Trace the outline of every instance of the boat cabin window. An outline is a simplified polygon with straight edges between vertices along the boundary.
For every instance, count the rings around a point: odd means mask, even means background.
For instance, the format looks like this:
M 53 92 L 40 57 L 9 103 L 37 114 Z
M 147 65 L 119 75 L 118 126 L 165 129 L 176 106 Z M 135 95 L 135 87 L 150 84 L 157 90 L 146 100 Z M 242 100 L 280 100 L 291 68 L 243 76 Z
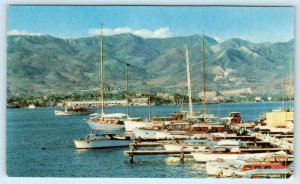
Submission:
M 255 169 L 261 169 L 261 166 L 255 166 Z
M 265 169 L 271 169 L 271 166 L 265 166 Z

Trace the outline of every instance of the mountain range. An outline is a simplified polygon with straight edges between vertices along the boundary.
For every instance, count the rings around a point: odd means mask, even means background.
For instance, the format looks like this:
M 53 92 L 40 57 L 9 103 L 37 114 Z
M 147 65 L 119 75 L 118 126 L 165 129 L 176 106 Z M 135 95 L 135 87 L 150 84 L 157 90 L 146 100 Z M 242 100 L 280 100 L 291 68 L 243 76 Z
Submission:
M 99 36 L 71 39 L 62 39 L 47 35 L 41 36 L 17 35 L 19 36 L 7 36 L 7 91 L 9 96 L 18 94 L 27 95 L 35 95 L 84 91 L 99 90 L 100 82 L 100 55 Z M 130 90 L 141 93 L 145 92 L 151 85 L 152 91 L 168 93 L 181 93 L 185 94 L 187 90 L 186 77 L 185 44 L 189 47 L 189 55 L 193 93 L 199 93 L 203 87 L 202 35 L 198 35 L 164 38 L 144 38 L 131 34 L 118 34 L 120 35 L 104 36 L 103 40 L 104 58 L 104 68 L 105 88 L 115 91 L 123 91 L 125 87 L 125 65 L 129 64 L 128 80 Z M 282 93 L 285 81 L 287 87 L 290 74 L 294 53 L 294 41 L 271 43 L 255 43 L 237 38 L 229 39 L 220 43 L 208 36 L 204 36 L 205 65 L 206 87 L 207 91 L 237 90 L 244 88 L 251 88 L 254 93 L 263 94 L 275 94 Z

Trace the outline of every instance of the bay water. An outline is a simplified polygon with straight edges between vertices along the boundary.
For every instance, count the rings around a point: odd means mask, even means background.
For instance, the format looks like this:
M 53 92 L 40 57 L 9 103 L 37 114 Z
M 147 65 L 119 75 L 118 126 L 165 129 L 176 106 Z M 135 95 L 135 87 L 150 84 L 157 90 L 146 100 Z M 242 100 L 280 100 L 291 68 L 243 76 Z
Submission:
M 197 163 L 192 160 L 187 159 L 184 163 L 179 162 L 179 158 L 171 157 L 164 155 L 134 156 L 134 163 L 130 163 L 128 157 L 122 153 L 129 147 L 120 148 L 98 149 L 76 149 L 72 140 L 87 136 L 90 130 L 85 120 L 88 116 L 55 116 L 53 111 L 59 108 L 46 108 L 26 109 L 7 109 L 6 140 L 6 166 L 8 176 L 19 177 L 88 177 L 123 178 L 203 178 L 207 177 L 204 164 Z M 208 113 L 212 113 L 219 117 L 226 117 L 230 111 L 240 112 L 242 117 L 243 121 L 253 121 L 258 120 L 260 114 L 271 110 L 281 108 L 282 102 L 263 102 L 261 103 L 237 103 L 215 104 L 208 104 L 207 109 Z M 181 106 L 173 105 L 151 106 L 151 115 L 156 117 L 161 116 L 167 116 L 173 112 L 178 112 Z M 138 117 L 147 118 L 149 113 L 149 108 L 141 106 L 129 107 L 130 117 Z M 104 113 L 125 112 L 125 107 L 106 107 Z M 194 105 L 194 111 L 201 111 L 201 105 Z M 184 109 L 188 109 L 185 105 Z

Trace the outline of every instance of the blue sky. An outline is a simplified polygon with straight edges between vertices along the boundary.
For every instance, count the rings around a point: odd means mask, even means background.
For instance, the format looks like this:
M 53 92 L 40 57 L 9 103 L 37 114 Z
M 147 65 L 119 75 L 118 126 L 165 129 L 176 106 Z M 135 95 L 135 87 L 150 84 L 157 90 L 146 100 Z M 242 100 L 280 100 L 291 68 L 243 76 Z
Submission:
M 100 23 L 104 23 L 104 34 L 108 35 L 129 32 L 146 38 L 151 37 L 163 38 L 173 36 L 181 36 L 199 34 L 204 30 L 206 35 L 216 38 L 219 42 L 231 38 L 240 38 L 255 42 L 263 42 L 267 41 L 271 42 L 286 41 L 294 38 L 294 9 L 291 7 L 233 7 L 211 6 L 204 7 L 198 6 L 175 7 L 151 6 L 9 6 L 7 12 L 8 12 L 7 29 L 8 34 L 45 34 L 63 38 L 69 38 L 86 37 L 98 34 Z

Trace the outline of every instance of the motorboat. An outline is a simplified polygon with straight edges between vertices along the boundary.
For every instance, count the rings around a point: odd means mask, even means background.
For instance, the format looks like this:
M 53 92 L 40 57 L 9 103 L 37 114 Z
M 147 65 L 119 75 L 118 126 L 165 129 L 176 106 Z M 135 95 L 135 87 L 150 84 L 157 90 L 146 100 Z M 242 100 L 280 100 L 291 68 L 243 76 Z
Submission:
M 219 146 L 221 147 L 215 147 L 211 150 L 206 152 L 192 152 L 191 154 L 195 160 L 195 161 L 200 162 L 204 162 L 220 160 L 235 160 L 241 158 L 241 157 L 245 159 L 247 158 L 260 157 L 265 157 L 271 154 L 282 154 L 283 151 L 281 151 L 273 153 L 264 152 L 262 153 L 251 153 L 244 151 L 243 152 L 237 147 L 225 147 Z
M 89 115 L 95 112 L 95 109 L 83 107 L 65 107 L 64 111 L 56 110 L 55 111 L 55 115 L 58 116 L 76 116 Z
M 100 134 L 90 133 L 86 138 L 74 140 L 75 147 L 78 149 L 88 149 L 105 148 L 124 147 L 130 146 L 129 145 L 130 141 L 130 137 L 127 137 L 117 136 L 114 134 Z
M 235 147 L 240 145 L 240 142 L 235 140 L 222 140 L 215 142 L 217 141 L 201 140 L 194 139 L 192 140 L 186 140 L 176 141 L 169 143 L 167 143 L 163 145 L 165 149 L 165 150 L 172 151 L 192 151 L 190 152 L 199 151 L 207 151 L 211 150 L 214 146 L 229 146 Z
M 252 158 L 233 160 L 226 160 L 214 161 L 206 162 L 206 171 L 208 175 L 208 176 L 223 177 L 243 177 L 246 173 L 247 171 L 257 169 L 285 169 L 286 165 L 282 164 L 287 160 L 287 155 L 285 154 L 281 154 L 283 155 L 269 155 L 264 158 L 258 158 L 260 157 L 254 158 L 256 157 Z
M 277 179 L 281 178 L 282 179 L 286 179 L 291 177 L 293 176 L 292 172 L 293 174 L 292 170 L 288 169 L 254 169 L 256 170 L 251 170 L 247 171 L 247 172 L 243 178 L 249 178 L 253 179 L 256 178 Z

